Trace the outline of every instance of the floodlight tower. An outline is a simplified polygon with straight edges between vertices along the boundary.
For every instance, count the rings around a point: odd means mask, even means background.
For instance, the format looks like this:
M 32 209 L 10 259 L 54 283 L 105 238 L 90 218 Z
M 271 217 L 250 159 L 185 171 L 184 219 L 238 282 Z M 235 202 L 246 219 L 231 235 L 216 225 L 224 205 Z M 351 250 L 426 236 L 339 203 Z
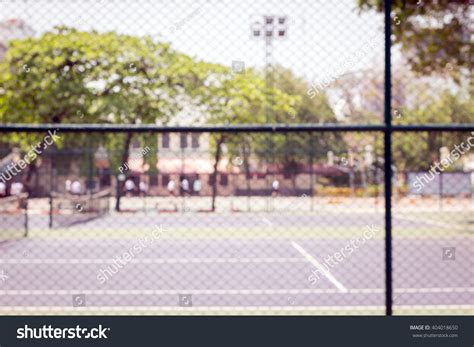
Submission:
M 273 100 L 270 90 L 273 86 L 273 39 L 282 40 L 287 37 L 288 27 L 287 29 L 288 20 L 287 16 L 281 15 L 271 15 L 267 14 L 262 16 L 258 16 L 252 19 L 251 26 L 251 37 L 257 40 L 263 40 L 265 44 L 265 78 L 266 94 L 265 117 L 266 123 L 270 122 L 272 110 Z M 273 147 L 271 146 L 270 139 L 266 136 L 267 147 L 273 152 Z M 267 199 L 267 210 L 269 202 Z M 272 119 L 273 123 L 276 120 Z
M 266 118 L 267 124 L 270 120 L 271 106 L 273 102 L 269 89 L 273 87 L 273 39 L 281 40 L 286 39 L 288 32 L 288 17 L 283 15 L 264 15 L 260 18 L 253 18 L 251 25 L 251 30 L 252 38 L 265 40 L 265 79 L 267 92 Z

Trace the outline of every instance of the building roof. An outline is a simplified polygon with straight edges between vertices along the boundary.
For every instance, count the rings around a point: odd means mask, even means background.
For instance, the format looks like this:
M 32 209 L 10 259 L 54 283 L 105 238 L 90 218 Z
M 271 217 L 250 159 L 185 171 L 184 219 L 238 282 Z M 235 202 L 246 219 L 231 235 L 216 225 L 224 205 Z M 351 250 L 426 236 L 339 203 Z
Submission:
M 20 19 L 9 19 L 0 21 L 0 41 L 5 47 L 7 42 L 13 40 L 33 36 L 35 32 L 32 27 L 29 26 L 24 20 Z

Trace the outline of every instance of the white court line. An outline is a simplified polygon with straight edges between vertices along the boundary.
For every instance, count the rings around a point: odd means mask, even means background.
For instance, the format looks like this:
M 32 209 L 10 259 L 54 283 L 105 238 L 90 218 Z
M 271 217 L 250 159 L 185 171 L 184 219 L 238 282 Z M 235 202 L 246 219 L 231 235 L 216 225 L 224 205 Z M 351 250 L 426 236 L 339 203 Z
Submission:
M 274 227 L 274 225 L 270 220 L 265 217 L 262 217 L 262 219 L 265 223 L 271 227 Z
M 399 294 L 406 293 L 454 293 L 452 292 L 461 293 L 474 293 L 474 288 L 472 287 L 454 287 L 452 288 L 408 288 L 394 289 L 394 293 L 401 293 Z
M 334 289 L 222 289 L 218 290 L 214 289 L 209 289 L 195 290 L 187 289 L 153 290 L 109 290 L 111 289 L 103 290 L 86 290 L 76 289 L 74 290 L 0 290 L 0 295 L 66 295 L 77 294 L 100 295 L 174 295 L 179 294 L 208 295 L 251 295 L 280 294 L 341 294 L 341 291 Z M 350 293 L 382 293 L 385 291 L 381 289 L 355 289 Z
M 332 282 L 341 292 L 346 293 L 347 289 L 327 270 L 314 258 L 308 253 L 299 245 L 295 242 L 292 241 L 292 244 L 295 249 L 299 252 L 314 266 Z
M 337 289 L 219 289 L 199 289 L 201 290 L 189 289 L 149 290 L 141 289 L 119 289 L 115 290 L 111 289 L 95 289 L 89 290 L 85 289 L 45 290 L 16 290 L 12 289 L 6 290 L 0 290 L 0 295 L 71 295 L 76 294 L 99 295 L 172 295 L 179 294 L 210 295 L 256 295 L 279 294 L 380 294 L 385 293 L 385 289 L 381 288 L 360 288 L 356 289 L 350 289 L 343 292 Z M 462 287 L 457 287 L 453 288 L 403 288 L 395 289 L 393 294 L 416 293 L 420 294 L 433 293 L 474 293 L 474 288 Z
M 109 306 L 105 307 L 99 306 L 86 306 L 82 307 L 60 306 L 47 306 L 43 307 L 39 306 L 23 306 L 0 307 L 0 312 L 5 311 L 9 312 L 14 311 L 26 311 L 30 312 L 45 311 L 75 311 L 79 312 L 84 311 L 122 312 L 128 312 L 143 311 L 150 312 L 161 311 L 184 312 L 216 312 L 223 311 L 246 312 L 250 311 L 254 312 L 275 311 L 310 311 L 314 310 L 335 311 L 345 310 L 364 311 L 371 309 L 376 310 L 385 310 L 385 306 L 377 306 L 316 306 L 312 307 L 302 306 L 223 306 L 197 306 L 191 307 L 169 306 L 122 306 L 116 307 Z
M 185 263 L 304 263 L 304 259 L 292 257 L 294 258 L 165 258 L 161 259 L 157 258 L 132 259 L 126 263 L 147 264 Z M 117 261 L 109 258 L 99 259 L 96 258 L 92 259 L 49 259 L 33 258 L 31 259 L 0 259 L 0 264 L 95 264 L 114 263 Z

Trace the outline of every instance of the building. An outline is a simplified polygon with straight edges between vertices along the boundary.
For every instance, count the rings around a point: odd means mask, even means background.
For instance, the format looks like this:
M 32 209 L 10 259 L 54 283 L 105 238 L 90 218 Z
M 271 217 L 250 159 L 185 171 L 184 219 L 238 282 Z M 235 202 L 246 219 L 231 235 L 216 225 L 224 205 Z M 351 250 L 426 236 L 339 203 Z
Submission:
M 8 48 L 8 42 L 12 40 L 22 39 L 24 38 L 33 36 L 35 33 L 35 31 L 21 19 L 9 19 L 0 22 L 0 60 L 2 60 L 5 55 Z
M 177 186 L 183 179 L 187 179 L 189 183 L 191 191 L 195 181 L 199 179 L 202 187 L 199 194 L 204 195 L 210 195 L 212 192 L 212 185 L 214 177 L 214 159 L 210 150 L 210 133 L 164 133 L 159 136 L 157 169 L 158 173 L 155 181 L 150 184 L 151 190 L 155 185 L 155 189 L 158 194 L 166 194 L 169 180 L 174 180 Z M 217 183 L 220 195 L 232 194 L 229 183 L 229 173 L 233 172 L 236 173 L 240 171 L 239 168 L 231 166 L 227 158 L 222 158 L 217 167 Z

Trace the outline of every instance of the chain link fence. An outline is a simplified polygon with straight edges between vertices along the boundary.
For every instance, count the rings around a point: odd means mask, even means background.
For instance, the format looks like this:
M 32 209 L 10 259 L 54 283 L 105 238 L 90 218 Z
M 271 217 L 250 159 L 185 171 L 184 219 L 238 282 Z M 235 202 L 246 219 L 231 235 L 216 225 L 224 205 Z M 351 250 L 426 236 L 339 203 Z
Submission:
M 390 57 L 384 56 L 384 34 L 391 33 L 385 25 L 382 3 L 363 1 L 158 1 L 8 1 L 0 1 L 0 311 L 5 314 L 125 313 L 142 314 L 472 314 L 474 242 L 472 86 L 467 49 L 472 46 L 466 24 L 473 15 L 468 2 L 458 1 L 445 5 L 416 1 L 393 5 L 389 20 L 393 44 Z M 448 13 L 457 21 L 430 31 L 418 22 L 420 18 L 436 20 Z M 448 31 L 453 38 L 451 47 L 440 44 L 433 56 L 429 46 Z M 391 57 L 391 84 L 383 77 Z

